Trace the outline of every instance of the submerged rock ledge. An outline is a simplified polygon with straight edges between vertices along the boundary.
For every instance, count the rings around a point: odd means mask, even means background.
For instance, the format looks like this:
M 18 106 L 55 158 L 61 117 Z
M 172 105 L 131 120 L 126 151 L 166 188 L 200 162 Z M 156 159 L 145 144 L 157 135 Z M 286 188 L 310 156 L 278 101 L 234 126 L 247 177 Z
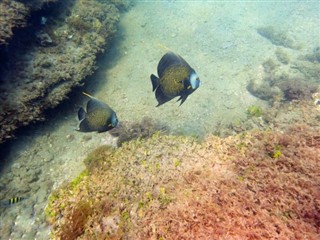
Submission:
M 58 105 L 74 87 L 81 85 L 86 76 L 92 74 L 96 67 L 96 55 L 107 49 L 116 30 L 116 25 L 119 19 L 119 9 L 125 9 L 130 6 L 130 2 L 125 0 L 121 1 L 74 0 L 64 1 L 29 1 L 28 5 L 20 2 L 6 0 L 0 3 L 0 19 L 5 18 L 6 21 L 0 21 L 0 27 L 5 29 L 0 37 L 0 78 L 1 100 L 0 123 L 1 127 L 0 134 L 0 143 L 12 138 L 19 127 L 27 125 L 32 122 L 44 119 L 43 112 Z M 21 26 L 20 30 L 15 31 L 12 37 L 12 30 L 17 28 Z M 6 16 L 10 13 L 15 14 Z
M 250 131 L 223 139 L 215 136 L 208 136 L 202 143 L 191 137 L 168 136 L 157 133 L 147 139 L 139 139 L 124 143 L 120 148 L 114 149 L 104 145 L 87 156 L 87 169 L 77 179 L 52 193 L 46 212 L 53 227 L 52 239 L 221 239 L 225 238 L 236 239 L 301 239 L 318 239 L 320 235 L 319 230 L 320 204 L 319 199 L 320 137 L 320 132 L 304 125 L 296 125 L 283 132 L 261 131 Z
M 222 239 L 226 238 L 235 239 L 316 239 L 320 238 L 319 227 L 320 208 L 319 195 L 320 143 L 319 106 L 309 101 L 294 102 L 273 107 L 266 113 L 262 112 L 260 117 L 249 116 L 256 125 L 255 130 L 241 131 L 237 134 L 224 138 L 211 135 L 202 140 L 187 136 L 173 136 L 158 132 L 152 124 L 142 124 L 144 131 L 152 134 L 139 134 L 125 140 L 120 136 L 127 131 L 119 132 L 119 136 L 123 140 L 117 149 L 103 144 L 85 158 L 86 170 L 71 182 L 64 184 L 52 192 L 45 213 L 52 227 L 52 239 Z M 265 128 L 261 124 L 262 120 L 270 122 Z

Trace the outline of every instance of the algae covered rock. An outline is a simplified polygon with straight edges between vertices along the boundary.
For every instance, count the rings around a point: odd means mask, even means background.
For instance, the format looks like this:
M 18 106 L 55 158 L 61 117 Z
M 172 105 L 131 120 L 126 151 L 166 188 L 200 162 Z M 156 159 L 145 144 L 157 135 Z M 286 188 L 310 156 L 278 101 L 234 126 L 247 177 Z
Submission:
M 5 0 L 0 1 L 0 46 L 9 43 L 10 39 L 13 35 L 13 31 L 17 29 L 25 27 L 27 23 L 29 17 L 32 12 L 38 10 L 45 4 L 50 4 L 48 3 L 59 1 L 57 0 L 37 0 L 27 1 Z
M 90 154 L 87 163 L 92 162 L 88 171 L 68 185 L 57 190 L 52 196 L 46 211 L 53 228 L 52 233 L 53 239 L 70 239 L 66 236 L 81 239 L 197 239 L 203 236 L 210 236 L 215 239 L 230 237 L 237 239 L 253 238 L 295 238 L 298 234 L 310 239 L 316 239 L 319 235 L 318 231 L 319 205 L 317 191 L 319 160 L 320 151 L 319 130 L 312 130 L 305 126 L 294 126 L 283 133 L 277 132 L 247 132 L 224 139 L 209 135 L 202 143 L 191 137 L 168 136 L 157 133 L 146 139 L 139 139 L 124 143 L 117 149 L 102 147 Z
M 26 6 L 22 3 L 16 1 L 8 0 L 4 0 L 0 2 L 0 30 L 1 28 L 0 35 L 0 45 L 2 44 L 6 44 L 8 39 L 13 35 L 13 31 L 12 33 L 13 28 L 25 27 L 26 23 L 26 17 L 28 14 L 28 7 Z
M 320 78 L 320 65 L 317 60 L 317 49 L 315 49 L 313 54 L 308 54 L 291 60 L 283 49 L 278 48 L 275 52 L 278 61 L 271 58 L 267 60 L 260 66 L 256 75 L 249 82 L 247 86 L 248 91 L 255 96 L 268 101 L 273 104 L 273 103 L 282 101 L 303 100 L 308 100 L 312 99 L 313 94 L 317 92 L 319 88 Z M 284 65 L 289 65 L 285 67 Z
M 272 44 L 279 46 L 281 46 L 294 49 L 299 49 L 300 47 L 292 38 L 288 36 L 286 32 L 279 30 L 278 30 L 271 26 L 266 26 L 268 27 L 261 27 L 257 29 L 257 32 L 262 36 L 269 40 Z
M 277 48 L 276 52 L 275 53 L 277 58 L 280 62 L 284 64 L 288 64 L 290 62 L 290 58 L 288 54 L 282 49 L 281 48 Z
M 82 0 L 76 1 L 71 0 L 67 1 L 59 1 L 53 4 L 46 4 L 45 10 L 41 9 L 40 1 L 30 1 L 28 6 L 34 3 L 40 8 L 35 16 L 30 16 L 30 25 L 16 34 L 6 49 L 0 49 L 1 60 L 0 71 L 1 75 L 0 88 L 2 90 L 0 114 L 0 123 L 2 127 L 0 133 L 0 143 L 13 137 L 15 130 L 30 123 L 44 119 L 44 111 L 49 108 L 54 108 L 65 99 L 72 89 L 83 84 L 85 77 L 92 74 L 96 68 L 96 56 L 108 48 L 115 32 L 120 13 L 119 9 L 112 3 L 108 1 L 88 0 Z M 4 1 L 1 5 L 8 2 Z

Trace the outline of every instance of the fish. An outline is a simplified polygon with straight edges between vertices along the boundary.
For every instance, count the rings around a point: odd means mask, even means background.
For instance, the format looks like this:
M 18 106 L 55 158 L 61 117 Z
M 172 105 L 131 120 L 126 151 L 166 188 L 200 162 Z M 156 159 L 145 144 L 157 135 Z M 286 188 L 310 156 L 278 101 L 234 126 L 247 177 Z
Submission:
M 172 52 L 167 52 L 161 59 L 158 64 L 157 69 L 158 77 L 153 74 L 150 76 L 152 84 L 153 91 L 158 102 L 157 107 L 179 96 L 179 98 L 176 102 L 181 101 L 179 107 L 186 101 L 187 97 L 197 89 L 200 85 L 200 80 L 197 74 L 193 68 L 180 56 Z
M 87 103 L 86 111 L 81 106 L 78 112 L 78 118 L 80 122 L 78 131 L 83 132 L 97 132 L 99 133 L 108 131 L 114 128 L 118 125 L 118 119 L 115 111 L 107 104 L 100 101 L 94 97 L 84 92 L 83 94 L 91 98 Z
M 13 205 L 22 201 L 27 198 L 23 197 L 14 197 L 12 198 L 11 198 L 7 200 L 2 200 L 0 205 L 4 207 L 7 207 Z

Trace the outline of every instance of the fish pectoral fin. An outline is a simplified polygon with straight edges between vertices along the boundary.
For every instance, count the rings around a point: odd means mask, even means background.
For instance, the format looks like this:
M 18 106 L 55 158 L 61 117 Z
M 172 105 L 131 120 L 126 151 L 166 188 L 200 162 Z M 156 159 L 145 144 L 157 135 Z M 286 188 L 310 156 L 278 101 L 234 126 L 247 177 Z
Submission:
M 153 74 L 152 73 L 150 77 L 151 79 L 153 90 L 154 91 L 155 91 L 159 85 L 159 78 L 157 77 Z
M 80 108 L 78 111 L 78 117 L 79 121 L 82 121 L 84 118 L 85 120 L 86 114 L 85 110 L 81 107 Z

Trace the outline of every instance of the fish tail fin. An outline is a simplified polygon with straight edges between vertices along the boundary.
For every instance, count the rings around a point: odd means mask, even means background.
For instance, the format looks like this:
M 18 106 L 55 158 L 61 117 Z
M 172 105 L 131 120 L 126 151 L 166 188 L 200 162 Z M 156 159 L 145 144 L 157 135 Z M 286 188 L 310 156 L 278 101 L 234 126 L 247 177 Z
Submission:
M 153 91 L 155 91 L 159 85 L 159 78 L 157 78 L 154 74 L 150 74 L 152 75 L 150 76 L 153 88 Z
M 85 110 L 81 107 L 80 108 L 78 111 L 78 117 L 79 121 L 82 121 L 84 118 L 85 120 L 86 114 Z

